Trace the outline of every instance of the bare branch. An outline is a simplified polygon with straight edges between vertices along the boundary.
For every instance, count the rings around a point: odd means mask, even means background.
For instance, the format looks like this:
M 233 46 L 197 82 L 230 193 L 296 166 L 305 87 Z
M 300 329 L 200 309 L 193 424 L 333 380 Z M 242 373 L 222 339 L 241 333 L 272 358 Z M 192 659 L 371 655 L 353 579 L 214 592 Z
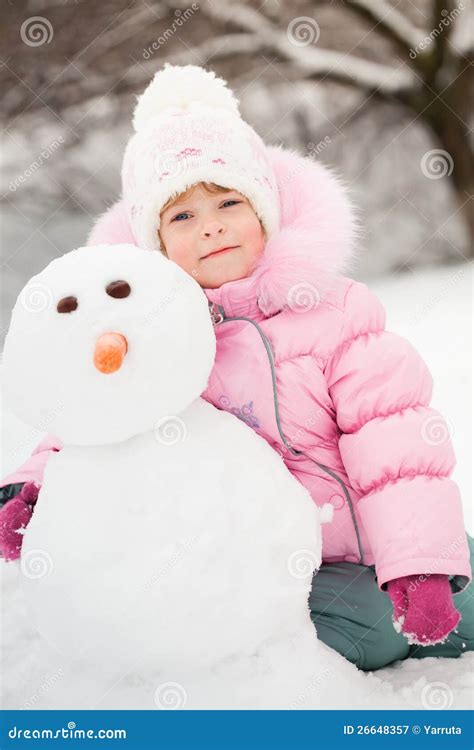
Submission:
M 240 55 L 253 55 L 267 48 L 265 42 L 253 34 L 241 33 L 237 33 L 219 36 L 208 40 L 202 44 L 192 48 L 192 50 L 186 49 L 168 56 L 166 60 L 174 64 L 187 64 L 191 54 L 195 59 L 195 64 L 204 66 L 210 64 L 211 60 Z M 157 70 L 157 61 L 152 59 L 129 69 L 124 80 L 128 83 L 135 85 L 147 83 Z
M 283 55 L 293 62 L 308 75 L 319 76 L 327 76 L 338 80 L 352 83 L 370 91 L 377 89 L 383 94 L 391 95 L 414 88 L 417 84 L 416 79 L 404 65 L 397 69 L 337 52 L 318 48 L 295 47 L 281 34 L 274 42 L 274 47 Z
M 417 88 L 417 79 L 409 69 L 404 66 L 396 68 L 373 62 L 335 51 L 322 49 L 314 44 L 301 45 L 297 39 L 293 39 L 290 32 L 285 33 L 252 8 L 235 2 L 231 4 L 224 2 L 207 2 L 200 9 L 215 20 L 243 27 L 249 32 L 255 34 L 262 46 L 278 53 L 295 64 L 309 76 L 325 76 L 354 84 L 371 91 L 377 89 L 383 94 L 390 95 Z M 225 48 L 214 58 L 227 56 Z
M 432 39 L 430 61 L 431 64 L 426 76 L 427 82 L 431 87 L 436 87 L 436 77 L 438 72 L 443 66 L 448 51 L 447 47 L 450 31 L 451 31 L 449 23 L 446 27 L 440 26 L 441 21 L 451 8 L 451 0 L 434 0 L 432 12 L 432 24 L 433 30 L 437 30 L 435 35 L 432 31 Z
M 378 0 L 375 2 L 372 0 L 346 0 L 347 4 L 351 7 L 376 23 L 378 28 L 382 29 L 388 33 L 392 38 L 403 46 L 406 51 L 417 48 L 421 41 L 423 41 L 425 35 L 410 22 L 408 18 L 401 13 L 386 0 Z
M 163 4 L 158 5 L 155 3 L 153 8 L 146 4 L 144 8 L 136 11 L 132 14 L 128 14 L 126 20 L 120 24 L 102 34 L 94 41 L 94 45 L 90 45 L 85 51 L 79 55 L 82 64 L 88 65 L 93 61 L 112 49 L 118 46 L 125 40 L 143 31 L 143 26 L 152 23 L 160 18 L 160 12 L 166 8 Z
M 453 29 L 449 41 L 449 46 L 454 49 L 457 54 L 461 56 L 465 56 L 472 59 L 474 55 L 474 3 L 470 0 L 464 0 L 462 10 L 459 3 L 451 12 Z

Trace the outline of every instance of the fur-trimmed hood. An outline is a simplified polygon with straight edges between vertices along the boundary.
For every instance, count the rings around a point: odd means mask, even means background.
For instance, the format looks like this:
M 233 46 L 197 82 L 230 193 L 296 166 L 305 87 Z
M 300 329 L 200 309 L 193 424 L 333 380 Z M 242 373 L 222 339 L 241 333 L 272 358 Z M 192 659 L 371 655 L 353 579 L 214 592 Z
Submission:
M 228 316 L 251 310 L 256 304 L 266 318 L 291 305 L 294 296 L 310 294 L 313 288 L 321 298 L 330 286 L 334 277 L 347 274 L 354 267 L 357 257 L 354 245 L 359 233 L 355 209 L 350 200 L 343 182 L 331 169 L 316 161 L 284 147 L 267 146 L 277 182 L 280 200 L 281 228 L 270 236 L 259 264 L 251 277 L 225 283 L 218 289 L 204 289 L 209 301 L 223 306 Z M 98 219 L 88 240 L 88 244 L 127 242 L 137 243 L 128 224 L 124 203 L 120 200 Z
M 354 207 L 341 180 L 330 168 L 287 148 L 268 146 L 279 190 L 281 218 L 280 229 L 270 236 L 259 264 L 251 277 L 225 283 L 219 289 L 205 289 L 206 296 L 212 302 L 223 306 L 228 315 L 234 315 L 251 306 L 249 296 L 255 296 L 258 306 L 264 315 L 268 317 L 291 305 L 295 296 L 309 294 L 313 288 L 321 298 L 329 288 L 334 277 L 349 272 L 356 260 L 355 242 L 359 233 Z

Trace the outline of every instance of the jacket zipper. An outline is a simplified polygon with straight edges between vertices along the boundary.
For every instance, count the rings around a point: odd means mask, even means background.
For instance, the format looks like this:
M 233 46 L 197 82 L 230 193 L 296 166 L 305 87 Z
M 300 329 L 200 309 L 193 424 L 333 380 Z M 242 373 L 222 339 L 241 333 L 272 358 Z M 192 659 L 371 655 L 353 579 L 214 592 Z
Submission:
M 265 335 L 258 323 L 252 319 L 243 316 L 227 317 L 224 309 L 222 305 L 211 305 L 210 311 L 214 326 L 215 327 L 231 321 L 245 321 L 251 323 L 257 330 L 265 347 L 271 370 L 273 392 L 276 422 L 279 434 L 284 444 L 293 456 L 298 456 L 303 455 L 322 469 L 338 482 L 341 487 L 349 507 L 355 531 L 360 558 L 358 563 L 364 565 L 364 554 L 359 531 L 355 515 L 353 504 L 346 486 L 342 479 L 333 471 L 324 465 L 316 461 L 302 451 L 293 448 L 284 434 L 281 425 L 276 383 L 275 360 L 274 351 L 270 341 Z M 219 311 L 218 315 L 214 311 L 214 306 L 218 307 Z

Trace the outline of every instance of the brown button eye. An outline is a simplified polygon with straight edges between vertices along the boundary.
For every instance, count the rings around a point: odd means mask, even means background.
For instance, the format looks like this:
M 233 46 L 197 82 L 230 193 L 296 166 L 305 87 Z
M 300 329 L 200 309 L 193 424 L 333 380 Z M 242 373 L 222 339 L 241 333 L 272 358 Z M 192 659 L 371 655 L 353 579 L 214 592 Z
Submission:
M 131 288 L 127 281 L 121 280 L 117 280 L 107 284 L 106 291 L 109 296 L 120 299 L 128 297 L 131 292 Z
M 58 302 L 57 307 L 57 311 L 60 313 L 68 313 L 72 312 L 76 310 L 78 306 L 78 302 L 76 296 L 69 296 L 63 298 Z

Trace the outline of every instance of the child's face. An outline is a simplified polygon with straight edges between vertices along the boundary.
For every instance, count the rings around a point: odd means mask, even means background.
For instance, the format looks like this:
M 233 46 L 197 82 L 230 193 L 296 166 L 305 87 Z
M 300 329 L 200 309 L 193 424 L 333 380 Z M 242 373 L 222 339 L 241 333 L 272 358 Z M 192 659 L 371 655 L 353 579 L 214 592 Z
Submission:
M 265 236 L 260 221 L 246 197 L 234 190 L 210 194 L 199 184 L 183 202 L 181 195 L 161 213 L 160 238 L 168 257 L 196 279 L 202 288 L 217 288 L 226 282 L 246 277 L 251 274 L 263 252 Z M 211 253 L 224 247 L 234 248 L 216 254 Z

